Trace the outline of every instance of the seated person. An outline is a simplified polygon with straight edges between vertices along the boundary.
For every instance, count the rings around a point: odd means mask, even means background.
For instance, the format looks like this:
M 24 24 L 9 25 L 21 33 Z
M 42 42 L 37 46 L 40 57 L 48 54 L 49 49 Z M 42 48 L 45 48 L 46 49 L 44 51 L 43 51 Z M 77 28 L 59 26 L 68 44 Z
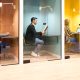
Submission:
M 76 42 L 76 39 L 73 37 L 72 36 L 73 33 L 70 31 L 69 26 L 69 20 L 67 19 L 65 19 L 65 42 Z
M 42 38 L 42 37 L 45 32 L 46 31 L 40 32 L 36 32 L 35 26 L 37 23 L 37 18 L 36 17 L 32 17 L 31 20 L 31 24 L 27 27 L 26 34 L 26 38 L 27 40 L 30 44 L 35 43 L 36 46 L 35 47 L 34 51 L 32 51 L 31 55 L 37 57 L 35 56 L 39 56 L 39 52 L 41 48 L 41 47 L 44 43 L 43 39 Z

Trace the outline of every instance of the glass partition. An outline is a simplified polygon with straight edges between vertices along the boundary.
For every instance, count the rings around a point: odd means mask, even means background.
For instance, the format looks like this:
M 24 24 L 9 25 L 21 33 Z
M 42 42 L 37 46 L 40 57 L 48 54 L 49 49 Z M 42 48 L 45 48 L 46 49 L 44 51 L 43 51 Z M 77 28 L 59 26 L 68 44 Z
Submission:
M 72 58 L 79 58 L 80 56 L 79 52 L 80 54 L 80 0 L 76 0 L 76 3 L 75 0 L 65 0 L 65 4 L 64 2 L 65 6 L 64 7 L 65 11 L 64 9 L 65 13 L 64 21 L 65 23 L 64 27 L 65 31 L 65 54 L 66 56 L 70 56 Z
M 0 65 L 15 64 L 19 63 L 18 62 L 18 54 L 19 56 L 18 52 L 19 54 L 18 48 L 19 50 L 19 45 L 18 42 L 19 44 L 19 40 L 18 27 L 19 29 L 18 20 L 18 11 L 19 13 L 18 5 L 19 1 L 17 0 L 0 0 Z
M 24 11 L 23 15 L 24 13 L 23 21 L 24 19 L 23 30 L 24 30 L 23 33 L 24 41 L 23 39 L 24 43 L 23 41 L 24 44 L 23 47 L 24 45 L 24 49 L 23 53 L 25 62 L 34 62 L 39 61 L 52 60 L 61 59 L 61 0 L 24 0 L 24 4 L 23 9 L 24 7 Z M 39 32 L 43 31 L 43 30 L 47 24 L 48 27 L 45 34 L 42 36 L 43 38 L 44 43 L 41 50 L 40 49 L 39 56 L 35 57 L 32 55 L 31 54 L 32 52 L 35 48 L 35 43 L 34 45 L 32 44 L 27 43 L 27 38 L 25 38 L 26 36 L 27 29 L 30 23 L 31 23 L 31 19 L 32 17 L 36 17 L 38 22 L 37 21 L 37 25 L 35 25 L 35 28 L 37 32 Z

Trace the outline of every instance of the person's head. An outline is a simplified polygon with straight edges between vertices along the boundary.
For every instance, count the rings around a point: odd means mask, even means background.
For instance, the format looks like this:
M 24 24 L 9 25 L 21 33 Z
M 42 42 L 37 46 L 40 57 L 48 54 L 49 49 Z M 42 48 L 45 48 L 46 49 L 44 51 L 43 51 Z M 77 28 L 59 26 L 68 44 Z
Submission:
M 32 22 L 35 26 L 37 23 L 37 18 L 36 17 L 32 17 L 31 20 L 31 24 Z
M 68 26 L 69 26 L 69 19 L 65 19 L 65 25 Z
M 79 25 L 80 27 L 80 24 Z

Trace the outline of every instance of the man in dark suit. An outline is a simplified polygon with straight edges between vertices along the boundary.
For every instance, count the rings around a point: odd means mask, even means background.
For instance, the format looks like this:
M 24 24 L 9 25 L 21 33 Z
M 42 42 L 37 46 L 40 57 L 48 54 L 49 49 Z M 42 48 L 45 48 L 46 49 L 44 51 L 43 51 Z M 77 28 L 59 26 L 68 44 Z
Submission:
M 44 32 L 36 32 L 35 26 L 37 23 L 37 18 L 36 17 L 32 17 L 31 19 L 31 23 L 28 27 L 26 31 L 26 37 L 28 41 L 28 42 L 32 44 L 33 43 L 35 43 L 36 47 L 35 47 L 34 51 L 32 51 L 31 55 L 37 57 L 35 56 L 39 56 L 39 52 L 41 48 L 41 47 L 44 43 L 43 39 L 42 41 L 42 35 L 46 32 L 42 31 Z

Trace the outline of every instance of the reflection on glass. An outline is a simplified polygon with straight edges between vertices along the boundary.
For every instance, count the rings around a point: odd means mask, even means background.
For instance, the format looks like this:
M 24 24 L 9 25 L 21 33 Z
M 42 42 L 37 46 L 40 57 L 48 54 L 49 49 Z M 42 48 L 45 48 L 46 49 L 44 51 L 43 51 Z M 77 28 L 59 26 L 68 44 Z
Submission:
M 18 31 L 18 0 L 1 0 L 0 5 L 0 64 L 3 65 L 10 64 L 14 64 L 18 63 L 18 46 L 19 48 L 18 43 L 18 38 L 19 40 Z
M 49 60 L 60 59 L 61 55 L 61 21 L 60 23 L 61 19 L 61 0 L 24 0 L 24 22 L 23 20 L 24 24 L 24 34 L 23 32 L 24 36 L 24 61 L 25 59 L 27 63 L 28 61 L 29 59 L 30 61 L 31 62 L 40 61 Z M 46 23 L 48 25 L 48 29 L 46 31 L 45 35 L 43 36 L 44 44 L 40 52 L 39 51 L 40 56 L 36 58 L 31 56 L 31 52 L 34 50 L 35 46 L 36 45 L 33 45 L 27 44 L 27 39 L 25 38 L 26 36 L 26 30 L 28 26 L 31 22 L 31 18 L 33 17 L 37 17 L 38 22 L 35 28 L 37 32 L 39 32 L 43 30 L 45 26 L 44 24 Z

